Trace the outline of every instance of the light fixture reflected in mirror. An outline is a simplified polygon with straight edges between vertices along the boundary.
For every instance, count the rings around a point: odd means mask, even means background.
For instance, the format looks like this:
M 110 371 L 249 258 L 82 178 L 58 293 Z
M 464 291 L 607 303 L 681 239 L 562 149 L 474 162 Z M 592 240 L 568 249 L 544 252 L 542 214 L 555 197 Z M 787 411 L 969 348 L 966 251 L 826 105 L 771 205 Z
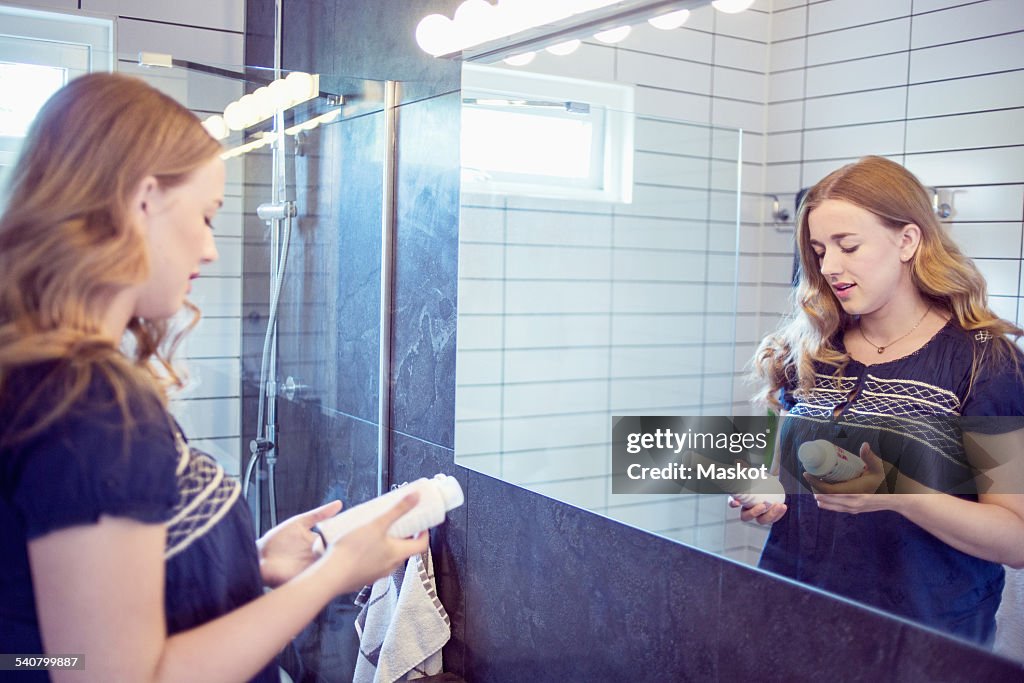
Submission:
M 631 26 L 621 26 L 615 28 L 599 32 L 594 35 L 594 38 L 601 42 L 608 44 L 612 44 L 620 42 L 630 35 L 631 30 Z
M 673 30 L 679 28 L 686 23 L 690 15 L 690 10 L 684 9 L 653 17 L 648 19 L 648 23 L 656 28 L 663 30 Z
M 507 64 L 513 66 L 524 66 L 532 62 L 536 55 L 536 53 L 532 51 L 524 53 L 511 56 L 502 60 Z
M 747 9 L 753 4 L 754 0 L 712 0 L 712 5 L 715 9 L 724 13 L 732 14 L 739 13 Z
M 575 39 L 549 46 L 545 48 L 549 53 L 561 56 L 565 56 L 574 52 L 579 48 L 582 43 L 579 39 Z

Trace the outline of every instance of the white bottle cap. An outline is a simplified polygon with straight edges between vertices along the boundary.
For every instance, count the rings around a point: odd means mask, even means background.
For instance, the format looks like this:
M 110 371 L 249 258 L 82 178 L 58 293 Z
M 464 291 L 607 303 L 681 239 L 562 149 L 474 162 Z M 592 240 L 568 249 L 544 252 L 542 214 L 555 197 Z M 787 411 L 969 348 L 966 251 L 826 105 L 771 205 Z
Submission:
M 446 511 L 449 511 L 460 506 L 464 503 L 464 494 L 458 481 L 453 476 L 442 474 L 438 474 L 432 479 L 436 482 L 437 489 L 444 501 Z
M 813 474 L 817 474 L 823 471 L 826 467 L 826 461 L 828 456 L 830 443 L 823 440 L 816 440 L 803 443 L 798 450 L 798 457 L 806 470 Z

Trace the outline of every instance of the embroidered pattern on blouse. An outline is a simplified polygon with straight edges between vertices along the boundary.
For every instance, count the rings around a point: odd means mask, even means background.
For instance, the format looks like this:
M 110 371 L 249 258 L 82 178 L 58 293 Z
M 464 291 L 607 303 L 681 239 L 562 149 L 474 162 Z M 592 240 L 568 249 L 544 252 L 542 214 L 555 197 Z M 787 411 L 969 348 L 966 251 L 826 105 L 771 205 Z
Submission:
M 207 454 L 188 447 L 180 436 L 176 435 L 179 457 L 177 476 L 179 495 L 172 518 L 167 522 L 168 535 L 165 550 L 165 560 L 173 557 L 183 551 L 203 535 L 225 516 L 240 494 L 240 486 L 237 481 L 225 475 L 223 468 Z
M 964 466 L 961 436 L 956 419 L 960 413 L 960 399 L 954 392 L 923 382 L 912 380 L 881 378 L 869 373 L 865 377 L 863 386 L 847 410 L 843 412 L 838 424 L 894 433 L 922 444 L 941 457 L 959 466 Z M 789 413 L 794 416 L 821 422 L 832 419 L 835 409 L 847 402 L 857 383 L 858 377 L 842 377 L 837 380 L 832 376 L 816 374 L 814 390 L 802 397 Z
M 813 389 L 805 395 L 801 395 L 791 412 L 806 417 L 830 419 L 833 415 L 835 409 L 846 401 L 849 395 L 855 389 L 858 377 L 835 377 L 818 373 L 815 373 Z

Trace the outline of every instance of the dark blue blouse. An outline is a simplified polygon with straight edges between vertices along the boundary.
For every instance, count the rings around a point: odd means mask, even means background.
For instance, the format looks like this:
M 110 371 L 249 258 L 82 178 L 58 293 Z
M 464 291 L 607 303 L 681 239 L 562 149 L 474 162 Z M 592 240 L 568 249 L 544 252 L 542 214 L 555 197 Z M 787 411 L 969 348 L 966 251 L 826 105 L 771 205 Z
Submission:
M 263 592 L 255 541 L 247 507 L 240 496 L 240 487 L 211 457 L 188 447 L 172 419 L 153 397 L 130 397 L 132 420 L 127 429 L 108 380 L 95 376 L 86 393 L 63 417 L 32 438 L 11 444 L 5 439 L 14 431 L 36 422 L 54 406 L 64 381 L 61 363 L 50 362 L 16 370 L 5 380 L 0 401 L 0 517 L 0 643 L 4 652 L 32 654 L 43 653 L 27 552 L 27 542 L 63 528 L 97 522 L 101 514 L 166 525 L 165 568 L 165 607 L 168 635 L 208 622 L 258 597 Z M 254 680 L 277 681 L 276 662 L 271 662 Z M 45 671 L 18 680 L 48 680 Z M 90 653 L 58 653 L 84 655 L 87 670 Z
M 796 399 L 790 386 L 781 392 L 783 405 L 789 412 L 780 435 L 781 478 L 787 492 L 788 513 L 772 526 L 760 562 L 760 567 L 980 643 L 991 642 L 1004 580 L 1003 566 L 958 551 L 896 512 L 882 511 L 856 515 L 818 509 L 795 453 L 802 442 L 824 438 L 856 454 L 865 440 L 876 454 L 912 478 L 935 489 L 977 501 L 976 472 L 967 462 L 962 436 L 964 431 L 1000 433 L 1024 427 L 1024 385 L 1015 371 L 984 362 L 971 387 L 973 353 L 988 352 L 986 335 L 971 335 L 952 320 L 917 352 L 896 360 L 867 366 L 852 360 L 837 377 L 833 367 L 817 364 L 814 390 Z

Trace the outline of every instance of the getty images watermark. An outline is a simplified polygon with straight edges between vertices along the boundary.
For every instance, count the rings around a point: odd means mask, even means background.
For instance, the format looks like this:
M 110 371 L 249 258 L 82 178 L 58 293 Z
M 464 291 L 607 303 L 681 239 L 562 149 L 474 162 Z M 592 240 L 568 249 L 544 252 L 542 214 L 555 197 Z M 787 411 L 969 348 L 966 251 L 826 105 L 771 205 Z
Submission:
M 760 416 L 727 417 L 715 416 L 614 416 L 613 421 L 612 457 L 613 461 L 613 493 L 744 493 L 756 487 L 756 482 L 768 480 L 775 435 L 775 418 Z

